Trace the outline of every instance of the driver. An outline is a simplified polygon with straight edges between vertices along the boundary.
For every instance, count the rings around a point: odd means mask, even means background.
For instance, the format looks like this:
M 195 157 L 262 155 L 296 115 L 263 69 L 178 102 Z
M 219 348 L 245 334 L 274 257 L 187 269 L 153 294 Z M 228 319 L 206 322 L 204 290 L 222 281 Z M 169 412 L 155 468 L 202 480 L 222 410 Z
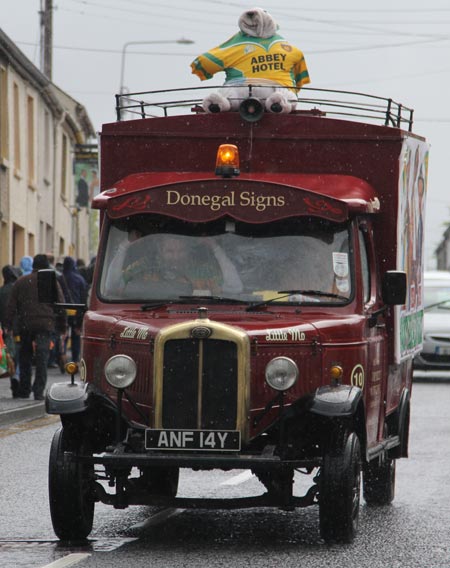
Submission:
M 199 246 L 191 247 L 189 239 L 176 235 L 163 235 L 153 259 L 149 253 L 148 241 L 134 234 L 128 237 L 128 242 L 119 246 L 119 250 L 114 260 L 116 267 L 120 261 L 121 271 L 121 283 L 118 287 L 123 290 L 132 282 L 160 282 L 167 283 L 167 291 L 171 292 L 171 284 L 173 287 L 172 292 L 182 289 L 185 294 L 214 295 L 222 293 L 238 293 L 242 291 L 243 286 L 235 267 L 218 244 L 210 238 L 203 238 Z

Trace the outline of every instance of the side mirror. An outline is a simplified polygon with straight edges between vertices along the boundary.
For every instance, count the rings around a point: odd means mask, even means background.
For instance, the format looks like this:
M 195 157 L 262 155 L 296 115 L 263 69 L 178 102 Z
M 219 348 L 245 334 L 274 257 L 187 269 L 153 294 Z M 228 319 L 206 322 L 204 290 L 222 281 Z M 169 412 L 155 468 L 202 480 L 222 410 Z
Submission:
M 38 271 L 37 281 L 38 287 L 38 302 L 43 303 L 53 304 L 58 303 L 58 296 L 56 274 L 54 270 L 50 269 L 43 269 Z
M 405 305 L 407 289 L 407 276 L 405 271 L 388 271 L 383 275 L 382 288 L 382 297 L 385 304 L 390 305 Z

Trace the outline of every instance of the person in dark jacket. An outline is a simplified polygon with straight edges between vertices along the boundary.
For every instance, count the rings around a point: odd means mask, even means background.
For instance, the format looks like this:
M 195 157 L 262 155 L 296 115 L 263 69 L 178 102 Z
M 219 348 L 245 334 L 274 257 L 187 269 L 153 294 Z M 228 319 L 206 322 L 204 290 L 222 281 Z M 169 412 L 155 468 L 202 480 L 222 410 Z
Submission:
M 11 265 L 5 265 L 2 269 L 2 273 L 4 284 L 0 288 L 0 323 L 4 328 L 6 309 L 11 291 L 13 286 L 16 281 L 21 275 L 21 273 L 19 269 Z
M 0 324 L 3 330 L 5 330 L 5 325 L 6 309 L 13 286 L 16 281 L 21 275 L 21 270 L 15 266 L 9 265 L 5 265 L 2 270 L 4 284 L 0 288 Z M 13 325 L 12 333 L 4 333 L 4 340 L 7 348 L 14 362 L 14 373 L 10 377 L 11 389 L 13 398 L 17 398 L 19 386 L 18 373 L 19 366 L 18 363 L 20 344 L 18 340 L 15 339 L 19 337 L 19 331 L 17 325 L 17 318 Z
M 81 304 L 85 304 L 87 300 L 87 285 L 85 280 L 77 270 L 75 261 L 71 256 L 66 256 L 63 262 L 63 270 L 62 274 L 66 290 L 66 301 L 70 303 Z M 80 357 L 80 340 L 82 320 L 82 314 L 69 317 L 70 336 L 72 356 L 72 361 L 78 362 Z
M 49 353 L 51 332 L 56 328 L 60 334 L 65 334 L 66 328 L 66 315 L 64 309 L 55 314 L 51 306 L 38 301 L 37 271 L 41 269 L 49 269 L 49 263 L 45 254 L 37 254 L 33 260 L 33 273 L 21 277 L 15 282 L 12 288 L 6 311 L 5 324 L 7 330 L 11 330 L 15 316 L 17 316 L 21 340 L 21 346 L 19 358 L 19 369 L 20 380 L 18 394 L 18 398 L 29 398 L 32 390 L 36 400 L 43 400 L 47 379 L 47 368 Z M 33 353 L 35 357 L 35 378 L 32 386 L 31 385 Z M 59 301 L 64 303 L 64 298 L 61 287 L 57 284 Z

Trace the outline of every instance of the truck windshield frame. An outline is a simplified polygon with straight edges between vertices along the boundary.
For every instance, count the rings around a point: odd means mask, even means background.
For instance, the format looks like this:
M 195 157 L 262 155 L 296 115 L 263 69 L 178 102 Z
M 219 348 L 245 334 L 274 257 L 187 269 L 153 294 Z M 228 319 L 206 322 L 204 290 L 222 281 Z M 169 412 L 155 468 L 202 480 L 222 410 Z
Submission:
M 271 305 L 344 305 L 352 300 L 354 291 L 354 264 L 350 222 L 338 223 L 318 217 L 298 217 L 258 224 L 244 222 L 226 218 L 204 223 L 193 223 L 157 214 L 146 213 L 117 219 L 107 219 L 105 247 L 101 260 L 98 294 L 102 301 L 115 303 L 196 302 L 196 298 L 211 298 L 210 303 L 242 303 L 267 302 Z M 281 290 L 302 290 L 320 290 L 323 294 L 280 294 Z

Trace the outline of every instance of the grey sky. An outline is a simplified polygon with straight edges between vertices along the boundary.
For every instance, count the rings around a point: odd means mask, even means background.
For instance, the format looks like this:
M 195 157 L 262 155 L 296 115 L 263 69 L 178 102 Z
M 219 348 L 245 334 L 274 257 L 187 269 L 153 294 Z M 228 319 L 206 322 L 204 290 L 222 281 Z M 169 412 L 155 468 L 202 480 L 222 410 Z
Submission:
M 190 63 L 196 55 L 222 42 L 237 31 L 237 19 L 244 9 L 257 5 L 269 10 L 280 25 L 280 33 L 304 51 L 311 77 L 311 87 L 359 91 L 391 98 L 415 110 L 415 132 L 426 137 L 431 145 L 426 228 L 427 267 L 434 267 L 433 253 L 442 236 L 445 222 L 450 221 L 447 170 L 450 160 L 449 144 L 450 132 L 450 6 L 447 0 L 379 0 L 375 3 L 357 0 L 272 0 L 268 1 L 184 0 L 55 0 L 53 81 L 85 106 L 96 128 L 100 131 L 101 123 L 115 120 L 113 95 L 119 91 L 122 48 L 126 42 L 175 40 L 184 36 L 196 42 L 192 45 L 161 44 L 130 46 L 125 57 L 124 84 L 132 91 L 139 91 L 200 85 L 199 80 L 190 73 Z M 40 0 L 2 0 L 1 27 L 35 64 L 39 67 L 39 16 Z M 219 85 L 223 78 L 219 76 L 210 82 Z

